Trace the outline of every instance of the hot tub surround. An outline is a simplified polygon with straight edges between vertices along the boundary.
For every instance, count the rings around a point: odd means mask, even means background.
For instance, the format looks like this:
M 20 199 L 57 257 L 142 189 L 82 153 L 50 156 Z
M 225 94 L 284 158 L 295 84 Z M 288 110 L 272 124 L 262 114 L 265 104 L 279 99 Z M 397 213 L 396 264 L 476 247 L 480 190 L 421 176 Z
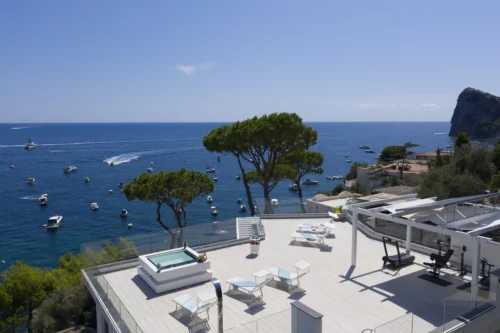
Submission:
M 147 255 L 139 256 L 140 265 L 138 268 L 138 274 L 157 294 L 209 281 L 212 277 L 212 273 L 210 270 L 210 260 L 206 260 L 202 262 L 197 260 L 186 262 L 185 264 L 179 263 L 172 266 L 155 266 L 150 259 L 152 257 L 171 254 L 175 254 L 179 252 L 184 252 L 193 258 L 199 258 L 199 254 L 191 248 L 187 247 L 185 248 L 179 248 Z

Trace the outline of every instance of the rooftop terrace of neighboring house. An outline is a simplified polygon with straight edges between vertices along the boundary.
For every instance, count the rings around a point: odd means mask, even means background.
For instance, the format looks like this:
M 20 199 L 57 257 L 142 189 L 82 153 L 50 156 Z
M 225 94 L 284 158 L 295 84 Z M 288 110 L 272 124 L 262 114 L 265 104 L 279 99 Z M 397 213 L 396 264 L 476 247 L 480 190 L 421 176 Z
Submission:
M 405 168 L 404 173 L 408 173 L 419 174 L 428 171 L 428 167 L 427 163 L 421 161 L 413 160 L 405 160 L 404 167 Z M 383 169 L 391 173 L 395 172 L 399 173 L 400 172 L 399 168 L 403 165 L 401 159 L 400 161 L 396 161 L 383 165 L 378 164 L 374 165 L 369 165 L 357 167 L 360 169 L 365 170 L 374 170 Z
M 436 158 L 437 154 L 436 152 L 420 152 L 418 153 L 414 153 L 408 156 L 410 159 L 423 160 L 428 160 Z M 439 153 L 443 156 L 446 156 L 450 154 L 450 152 L 448 151 L 444 151 L 444 150 Z
M 455 289 L 471 279 L 468 277 L 458 277 L 458 273 L 452 270 L 443 270 L 446 275 L 442 278 L 449 284 L 444 286 L 422 279 L 428 275 L 424 262 L 429 260 L 429 256 L 415 253 L 415 264 L 394 270 L 382 265 L 383 247 L 381 242 L 374 241 L 361 232 L 356 231 L 359 254 L 356 266 L 351 266 L 352 226 L 348 222 L 336 221 L 330 235 L 324 239 L 324 245 L 309 241 L 292 240 L 291 236 L 302 225 L 331 222 L 329 218 L 287 218 L 262 219 L 266 235 L 257 256 L 250 255 L 250 247 L 248 243 L 226 247 L 207 252 L 213 276 L 219 279 L 223 286 L 223 307 L 224 329 L 229 333 L 252 332 L 291 332 L 290 303 L 297 300 L 322 314 L 323 332 L 365 332 L 395 319 L 402 318 L 410 313 L 414 332 L 428 332 L 461 314 L 465 311 L 465 307 L 444 308 L 442 300 L 446 298 L 466 303 L 470 298 L 470 292 Z M 87 281 L 93 290 L 107 290 L 107 307 L 111 308 L 117 305 L 127 316 L 121 323 L 136 323 L 136 331 L 145 333 L 168 332 L 215 332 L 218 328 L 216 306 L 210 310 L 210 318 L 206 324 L 196 316 L 190 318 L 177 311 L 174 299 L 186 294 L 191 295 L 213 288 L 210 282 L 196 285 L 158 295 L 138 276 L 137 263 L 133 261 L 121 267 L 119 262 L 111 268 L 96 268 L 103 273 Z M 285 282 L 270 282 L 263 287 L 263 300 L 236 291 L 229 291 L 227 280 L 238 276 L 253 282 L 255 273 L 271 267 L 294 271 L 294 263 L 301 260 L 311 263 L 309 272 L 300 278 L 300 287 L 292 288 Z M 497 297 L 491 292 L 484 302 Z M 395 248 L 389 247 L 391 254 L 395 254 Z M 119 317 L 116 311 L 107 311 Z

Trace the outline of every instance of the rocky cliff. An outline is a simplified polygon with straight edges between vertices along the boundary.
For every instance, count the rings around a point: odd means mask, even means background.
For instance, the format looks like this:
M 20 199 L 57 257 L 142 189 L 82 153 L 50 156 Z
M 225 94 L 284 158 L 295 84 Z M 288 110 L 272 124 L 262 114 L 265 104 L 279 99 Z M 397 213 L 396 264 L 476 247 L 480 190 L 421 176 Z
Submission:
M 500 135 L 500 98 L 473 88 L 466 88 L 459 95 L 451 122 L 450 136 L 455 136 L 462 132 L 467 133 L 470 137 L 482 139 L 491 138 Z

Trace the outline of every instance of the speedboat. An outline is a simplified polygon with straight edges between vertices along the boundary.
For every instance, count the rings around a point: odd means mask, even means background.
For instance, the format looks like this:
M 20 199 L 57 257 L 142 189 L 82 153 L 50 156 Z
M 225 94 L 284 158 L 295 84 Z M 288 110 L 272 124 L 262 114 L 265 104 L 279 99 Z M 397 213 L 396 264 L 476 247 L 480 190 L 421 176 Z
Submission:
M 219 179 L 216 177 L 213 178 L 214 181 L 218 181 Z
M 112 194 L 113 192 L 112 188 L 111 190 L 110 188 L 109 193 Z
M 366 151 L 365 149 L 365 153 L 374 153 L 376 152 L 370 149 L 367 149 Z
M 42 225 L 47 229 L 55 229 L 59 227 L 62 222 L 63 217 L 61 216 L 52 216 L 54 217 L 50 217 L 47 223 L 47 224 Z
M 278 206 L 278 199 L 271 199 L 271 204 L 274 206 Z
M 126 217 L 128 215 L 128 211 L 126 209 L 122 209 L 120 215 L 122 217 Z
M 326 178 L 330 180 L 333 180 L 338 179 L 341 177 L 339 176 L 327 176 Z
M 77 167 L 75 166 L 66 166 L 64 169 L 64 173 L 70 173 L 76 171 L 77 171 Z
M 246 205 L 242 204 L 241 206 L 240 204 L 240 212 L 246 212 Z
M 29 150 L 35 148 L 36 146 L 36 144 L 30 139 L 29 139 L 24 148 L 25 149 Z
M 367 145 L 363 145 L 358 148 L 362 149 L 366 149 L 364 150 L 369 149 L 371 148 Z
M 90 207 L 92 209 L 90 210 L 97 211 L 99 210 L 99 208 L 98 204 L 94 202 L 95 203 L 92 203 Z
M 35 178 L 28 178 L 27 182 L 25 182 L 29 185 L 32 185 L 36 183 Z
M 298 187 L 297 184 L 294 183 L 289 185 L 289 190 L 294 191 L 298 191 Z
M 10 169 L 14 169 L 16 167 L 14 165 L 10 165 L 9 167 Z
M 214 173 L 217 171 L 213 168 L 207 167 L 206 172 L 209 173 Z
M 304 185 L 318 185 L 319 183 L 318 181 L 314 180 L 307 179 L 301 183 Z
M 42 194 L 39 199 L 39 201 L 40 205 L 44 206 L 47 205 L 48 201 L 48 194 Z
M 238 174 L 236 177 L 237 180 L 240 180 L 240 176 Z
M 346 163 L 352 163 L 352 161 L 348 159 L 346 159 Z
M 109 165 L 112 166 L 116 165 L 115 164 L 114 161 L 111 161 Z
M 153 171 L 153 170 L 150 166 L 148 169 L 147 167 L 147 172 L 150 173 L 154 172 Z
M 85 183 L 89 183 L 90 182 L 90 178 L 89 177 L 85 177 L 84 181 Z
M 127 226 L 129 229 L 132 228 L 133 224 L 132 226 L 132 223 L 129 223 Z
M 218 214 L 218 212 L 216 206 L 212 206 L 211 209 L 212 216 L 213 214 L 214 216 Z
M 210 196 L 207 196 L 206 201 L 209 203 L 211 203 L 213 200 L 212 196 L 208 195 Z

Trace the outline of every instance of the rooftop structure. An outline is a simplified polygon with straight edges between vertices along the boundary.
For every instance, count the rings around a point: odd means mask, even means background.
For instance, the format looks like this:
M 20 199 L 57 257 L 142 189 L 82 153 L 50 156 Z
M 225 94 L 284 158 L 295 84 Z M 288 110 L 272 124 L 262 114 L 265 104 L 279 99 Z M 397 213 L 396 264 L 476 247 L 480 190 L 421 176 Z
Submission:
M 373 189 L 382 186 L 383 182 L 383 177 L 401 177 L 401 168 L 403 165 L 402 161 L 395 161 L 385 165 L 375 164 L 358 166 L 357 171 L 357 182 L 363 186 Z M 404 166 L 403 177 L 406 180 L 410 182 L 416 181 L 418 176 L 422 173 L 427 172 L 429 169 L 427 162 L 414 160 L 405 160 Z
M 290 235 L 296 232 L 299 225 L 326 224 L 332 220 L 325 217 L 312 218 L 292 216 L 261 220 L 266 239 L 260 243 L 259 255 L 251 255 L 248 241 L 238 245 L 215 248 L 206 252 L 211 264 L 210 271 L 222 283 L 224 329 L 229 333 L 252 332 L 291 332 L 290 326 L 291 318 L 290 303 L 299 300 L 303 304 L 322 313 L 323 332 L 360 332 L 381 326 L 387 328 L 386 332 L 400 332 L 405 330 L 396 328 L 411 320 L 413 332 L 428 332 L 481 305 L 494 306 L 496 299 L 495 289 L 479 296 L 477 286 L 477 268 L 472 269 L 472 276 L 461 277 L 453 270 L 443 269 L 444 275 L 440 278 L 447 283 L 446 288 L 421 277 L 429 274 L 422 262 L 429 261 L 428 254 L 414 253 L 416 263 L 397 270 L 382 267 L 383 246 L 361 228 L 361 215 L 366 214 L 407 226 L 412 230 L 429 230 L 452 236 L 459 235 L 460 239 L 469 240 L 474 261 L 478 256 L 474 244 L 484 244 L 483 249 L 487 247 L 488 239 L 480 240 L 474 233 L 495 227 L 494 218 L 500 219 L 500 212 L 493 206 L 475 207 L 475 214 L 465 202 L 491 200 L 494 196 L 478 196 L 449 201 L 436 202 L 434 198 L 418 200 L 413 195 L 352 204 L 347 208 L 351 222 L 335 221 L 335 227 L 324 240 L 324 245 L 311 242 L 292 241 Z M 213 287 L 211 281 L 159 294 L 153 291 L 137 273 L 138 259 L 94 268 L 84 272 L 89 289 L 99 305 L 98 316 L 117 331 L 150 332 L 216 332 L 218 325 L 216 308 L 209 310 L 210 318 L 206 323 L 196 317 L 190 318 L 177 311 L 174 299 L 187 294 L 204 293 Z M 310 263 L 309 272 L 300 278 L 300 287 L 291 289 L 287 283 L 271 281 L 264 286 L 262 300 L 237 291 L 229 291 L 227 280 L 238 276 L 250 280 L 262 278 L 261 270 L 276 267 L 291 271 L 296 263 L 302 259 Z M 444 225 L 433 225 L 411 218 L 433 210 L 446 216 Z M 465 207 L 469 215 L 452 220 L 446 207 L 454 207 L 462 213 L 461 207 Z M 458 226 L 468 226 L 472 221 L 479 223 L 477 228 L 466 232 L 456 230 Z M 461 291 L 455 288 L 471 281 L 472 287 Z M 500 246 L 490 243 L 498 257 Z M 405 247 L 408 252 L 412 250 L 411 244 Z M 200 253 L 205 250 L 194 248 Z
M 437 155 L 437 153 L 435 152 L 421 152 L 419 153 L 414 153 L 408 156 L 409 159 L 422 160 L 426 161 L 428 160 L 435 159 Z M 442 151 L 439 153 L 443 156 L 451 155 L 450 154 L 450 152 L 448 151 Z

